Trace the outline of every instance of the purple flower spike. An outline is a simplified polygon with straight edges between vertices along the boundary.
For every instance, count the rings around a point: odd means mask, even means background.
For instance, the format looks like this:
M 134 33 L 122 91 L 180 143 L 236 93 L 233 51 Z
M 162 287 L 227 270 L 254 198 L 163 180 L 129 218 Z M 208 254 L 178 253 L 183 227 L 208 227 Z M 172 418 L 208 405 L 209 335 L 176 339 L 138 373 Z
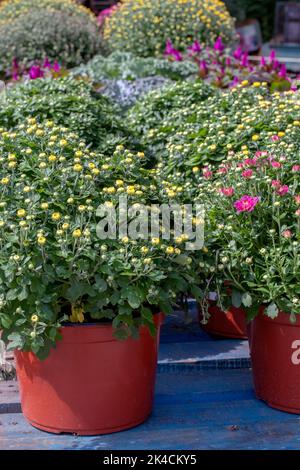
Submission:
M 176 61 L 182 61 L 183 58 L 180 52 L 174 48 L 172 43 L 170 39 L 168 39 L 166 43 L 166 46 L 164 54 L 167 56 L 171 56 Z
M 167 55 L 171 55 L 173 51 L 173 45 L 171 40 L 169 38 L 166 42 L 166 46 L 164 54 Z
M 266 60 L 264 56 L 262 56 L 260 61 L 260 65 L 263 67 L 265 67 L 267 64 Z
M 241 58 L 242 54 L 242 52 L 243 52 L 241 47 L 239 46 L 233 53 L 233 57 L 238 60 Z
M 226 59 L 226 66 L 230 66 L 231 64 L 231 59 L 232 58 L 228 57 Z
M 276 52 L 275 50 L 271 50 L 270 55 L 269 57 L 271 61 L 274 61 L 276 57 Z
M 285 64 L 282 64 L 280 70 L 278 74 L 281 78 L 285 79 L 287 75 L 287 72 Z
M 199 65 L 199 73 L 202 78 L 206 77 L 208 73 L 208 70 L 207 65 L 205 60 L 202 60 Z
M 43 68 L 47 68 L 49 69 L 51 68 L 51 64 L 48 58 L 49 57 L 46 57 L 44 62 L 43 64 Z
M 196 39 L 192 45 L 188 47 L 188 50 L 193 53 L 200 53 L 202 49 L 201 45 Z
M 214 50 L 218 51 L 219 52 L 223 52 L 225 48 L 225 47 L 220 36 L 219 36 L 216 41 L 214 45 Z
M 29 73 L 29 78 L 33 80 L 38 78 L 42 78 L 44 76 L 44 72 L 43 71 L 40 67 L 41 66 L 31 66 L 28 73 Z
M 16 57 L 14 57 L 12 62 L 13 68 L 18 69 L 19 67 L 19 65 Z
M 60 73 L 61 68 L 58 62 L 56 61 L 55 61 L 52 68 L 53 71 L 58 73 L 59 71 Z
M 239 82 L 239 78 L 236 76 L 235 75 L 232 81 L 229 86 L 231 88 L 237 86 L 237 85 Z
M 244 67 L 248 67 L 249 64 L 248 59 L 248 54 L 246 51 L 242 56 L 241 62 L 241 66 Z

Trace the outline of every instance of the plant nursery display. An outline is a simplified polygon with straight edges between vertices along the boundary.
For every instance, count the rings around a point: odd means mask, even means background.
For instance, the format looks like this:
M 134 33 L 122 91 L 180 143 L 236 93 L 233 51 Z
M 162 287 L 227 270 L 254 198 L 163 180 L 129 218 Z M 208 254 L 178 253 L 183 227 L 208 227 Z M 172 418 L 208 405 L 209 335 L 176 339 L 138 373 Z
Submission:
M 226 44 L 233 44 L 236 39 L 234 27 L 234 21 L 229 14 L 223 2 L 218 0 L 142 0 L 138 1 L 132 0 L 123 0 L 114 9 L 111 15 L 107 17 L 104 23 L 104 37 L 110 50 L 118 50 L 131 52 L 139 56 L 155 56 L 163 54 L 166 42 L 169 38 L 177 49 L 186 48 L 196 39 L 212 46 L 219 35 Z
M 71 77 L 64 77 L 56 79 L 48 78 L 32 80 L 7 88 L 6 101 L 0 108 L 0 125 L 12 129 L 15 125 L 23 123 L 26 118 L 32 115 L 39 116 L 39 120 L 51 119 L 58 125 L 67 126 L 94 147 L 104 149 L 113 147 L 122 138 L 126 139 L 128 132 L 118 116 L 119 112 L 105 97 L 94 91 L 92 83 L 85 80 L 78 80 Z
M 183 238 L 179 240 L 173 236 L 167 241 L 158 238 L 102 237 L 100 231 L 107 223 L 103 213 L 120 204 L 119 195 L 126 196 L 130 207 L 128 231 L 144 207 L 160 201 L 160 189 L 152 173 L 144 167 L 145 156 L 142 152 L 132 153 L 121 144 L 112 153 L 100 154 L 92 152 L 75 133 L 48 120 L 42 125 L 34 118 L 27 118 L 13 131 L 1 130 L 0 228 L 1 246 L 0 279 L 0 326 L 3 330 L 2 338 L 10 349 L 16 350 L 17 372 L 19 377 L 24 414 L 33 425 L 52 432 L 72 432 L 80 434 L 111 432 L 132 426 L 146 419 L 151 411 L 155 373 L 159 328 L 161 321 L 159 312 L 170 313 L 178 295 L 198 291 L 195 285 L 195 262 L 185 247 Z
M 0 72 L 3 76 L 10 71 L 11 65 L 15 59 L 23 66 L 29 67 L 36 60 L 40 61 L 48 57 L 50 61 L 58 60 L 61 65 L 71 67 L 87 61 L 94 55 L 100 52 L 102 43 L 96 18 L 86 9 L 78 5 L 72 0 L 59 1 L 55 0 L 30 1 L 26 0 L 15 1 L 11 0 L 0 5 Z

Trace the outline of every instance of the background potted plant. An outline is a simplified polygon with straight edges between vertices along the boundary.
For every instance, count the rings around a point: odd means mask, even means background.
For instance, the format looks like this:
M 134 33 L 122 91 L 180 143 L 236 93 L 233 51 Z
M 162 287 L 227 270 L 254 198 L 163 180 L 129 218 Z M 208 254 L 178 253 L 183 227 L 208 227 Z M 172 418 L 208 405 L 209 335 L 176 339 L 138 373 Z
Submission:
M 151 172 L 144 168 L 145 155 L 140 152 L 134 154 L 120 145 L 109 155 L 93 153 L 75 133 L 48 121 L 42 126 L 35 118 L 28 118 L 12 132 L 1 130 L 0 140 L 1 150 L 0 206 L 1 254 L 0 271 L 1 285 L 0 328 L 4 329 L 2 337 L 10 350 L 14 348 L 24 416 L 36 427 L 53 432 L 70 432 L 80 434 L 95 434 L 112 432 L 133 426 L 145 420 L 151 411 L 153 397 L 161 312 L 169 313 L 178 293 L 188 291 L 193 282 L 193 259 L 171 240 L 164 244 L 160 238 L 145 240 L 132 240 L 128 237 L 100 240 L 96 229 L 99 222 L 99 206 L 109 208 L 118 203 L 120 194 L 126 195 L 130 204 L 141 205 L 159 201 L 159 190 Z

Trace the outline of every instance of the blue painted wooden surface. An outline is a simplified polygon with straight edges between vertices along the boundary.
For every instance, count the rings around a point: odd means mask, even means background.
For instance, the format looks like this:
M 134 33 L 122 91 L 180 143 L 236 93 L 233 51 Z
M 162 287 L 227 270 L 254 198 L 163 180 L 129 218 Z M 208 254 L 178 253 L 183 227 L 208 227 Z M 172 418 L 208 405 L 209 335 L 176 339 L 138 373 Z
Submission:
M 155 402 L 153 413 L 147 422 L 133 429 L 124 432 L 104 436 L 80 437 L 66 435 L 56 436 L 39 431 L 31 427 L 20 414 L 0 414 L 0 449 L 94 449 L 119 450 L 158 449 L 164 450 L 225 449 L 300 449 L 300 416 L 274 410 L 256 399 L 253 394 L 250 371 L 246 369 L 234 370 L 196 370 L 191 369 L 185 373 L 177 370 L 158 374 Z

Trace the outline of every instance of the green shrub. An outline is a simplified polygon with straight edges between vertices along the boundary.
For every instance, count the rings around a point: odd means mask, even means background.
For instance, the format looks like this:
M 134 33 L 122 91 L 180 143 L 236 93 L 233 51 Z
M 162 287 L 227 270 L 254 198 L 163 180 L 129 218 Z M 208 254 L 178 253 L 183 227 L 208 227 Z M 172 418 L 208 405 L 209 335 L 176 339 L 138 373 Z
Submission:
M 65 67 L 72 67 L 87 61 L 101 49 L 101 38 L 96 20 L 88 13 L 80 9 L 75 5 L 71 8 L 52 8 L 47 0 L 44 8 L 31 7 L 20 9 L 14 18 L 6 19 L 5 8 L 0 10 L 0 69 L 2 73 L 9 71 L 14 58 L 23 66 L 27 66 L 36 60 L 42 60 L 47 57 L 52 61 L 56 60 Z M 21 0 L 20 5 L 24 5 Z M 43 6 L 43 0 L 40 5 Z
M 104 36 L 111 50 L 129 51 L 141 56 L 153 56 L 163 54 L 166 42 L 169 38 L 176 48 L 184 48 L 192 43 L 195 38 L 203 43 L 212 45 L 219 35 L 227 43 L 231 43 L 235 38 L 234 23 L 222 1 L 216 0 L 123 0 L 104 23 Z
M 158 128 L 165 122 L 172 113 L 180 112 L 182 109 L 189 108 L 204 101 L 209 97 L 219 93 L 217 90 L 202 81 L 192 82 L 189 81 L 167 86 L 160 90 L 156 90 L 148 94 L 145 98 L 141 100 L 129 111 L 128 116 L 129 124 L 134 130 L 142 135 L 151 129 Z M 165 132 L 168 132 L 167 127 Z
M 28 116 L 38 117 L 39 121 L 51 119 L 58 125 L 62 125 L 69 128 L 94 147 L 107 148 L 113 144 L 115 138 L 125 137 L 126 132 L 118 117 L 119 111 L 102 95 L 93 91 L 92 83 L 82 80 L 77 80 L 69 77 L 55 79 L 50 78 L 34 80 L 8 88 L 6 104 L 0 108 L 0 125 L 11 128 L 18 124 L 22 124 Z
M 241 85 L 225 92 L 216 92 L 202 101 L 190 103 L 189 95 L 196 85 L 188 84 L 176 85 L 177 90 L 183 90 L 177 107 L 172 107 L 172 97 L 169 101 L 169 109 L 163 104 L 168 91 L 155 92 L 156 99 L 151 100 L 149 95 L 131 110 L 129 114 L 131 126 L 140 136 L 143 141 L 163 163 L 162 168 L 163 173 L 175 174 L 189 181 L 193 172 L 197 172 L 208 164 L 212 165 L 227 158 L 228 152 L 245 150 L 245 155 L 253 153 L 258 147 L 262 150 L 268 149 L 273 145 L 272 136 L 279 134 L 279 144 L 291 158 L 300 150 L 299 142 L 289 139 L 289 126 L 295 121 L 295 114 L 299 108 L 297 100 L 297 93 L 289 92 L 281 94 L 277 93 L 271 94 L 266 86 L 254 83 L 251 87 Z M 164 111 L 160 114 L 159 109 L 155 103 L 162 105 Z M 287 130 L 287 134 L 283 137 L 280 133 Z M 300 124 L 297 120 L 295 126 Z
M 76 1 L 72 0 L 7 0 L 0 3 L 0 22 L 8 22 L 13 21 L 17 18 L 34 10 L 38 10 L 63 11 L 71 13 L 69 14 L 75 13 L 79 15 L 88 20 L 88 19 L 95 18 L 91 11 L 83 6 L 78 5 Z

